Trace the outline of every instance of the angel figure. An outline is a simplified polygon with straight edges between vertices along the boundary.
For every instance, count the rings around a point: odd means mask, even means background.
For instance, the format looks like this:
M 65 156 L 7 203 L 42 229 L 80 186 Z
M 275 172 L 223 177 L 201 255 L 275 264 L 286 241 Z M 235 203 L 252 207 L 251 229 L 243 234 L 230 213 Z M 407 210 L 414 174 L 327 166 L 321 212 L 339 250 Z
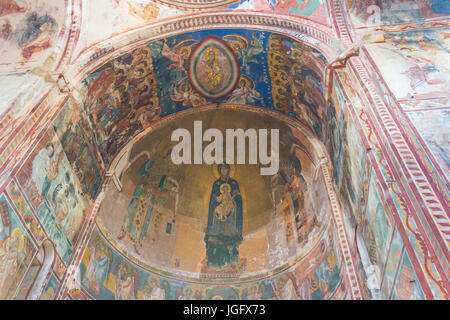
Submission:
M 189 57 L 191 51 L 191 47 L 197 40 L 188 39 L 182 41 L 174 46 L 171 50 L 165 40 L 164 42 L 162 50 L 162 55 L 174 63 L 167 67 L 168 70 L 176 69 L 177 68 L 182 71 L 186 72 L 184 65 L 184 60 Z
M 184 78 L 175 86 L 173 95 L 170 96 L 173 101 L 182 101 L 182 106 L 191 106 L 195 107 L 207 104 L 206 103 L 206 100 L 195 93 L 189 83 L 187 79 L 188 78 Z
M 257 64 L 261 63 L 256 57 L 265 50 L 260 39 L 256 37 L 255 33 L 252 33 L 252 40 L 250 44 L 248 39 L 240 35 L 232 34 L 233 35 L 228 35 L 223 38 L 230 46 L 240 57 L 242 60 L 241 68 L 243 68 L 252 62 Z
M 262 100 L 263 98 L 261 94 L 254 89 L 254 85 L 253 81 L 245 77 L 240 79 L 238 87 L 232 92 L 230 97 L 227 102 L 231 104 L 248 104 L 252 105 L 258 100 Z

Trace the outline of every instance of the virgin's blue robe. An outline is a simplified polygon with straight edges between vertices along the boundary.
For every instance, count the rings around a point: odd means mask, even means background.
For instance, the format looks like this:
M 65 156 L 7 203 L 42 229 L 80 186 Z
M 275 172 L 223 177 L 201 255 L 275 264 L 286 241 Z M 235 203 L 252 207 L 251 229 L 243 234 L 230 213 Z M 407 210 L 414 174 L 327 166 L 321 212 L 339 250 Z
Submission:
M 242 207 L 242 199 L 237 181 L 231 178 L 225 180 L 221 179 L 216 180 L 213 185 L 210 199 L 208 215 L 208 224 L 204 239 L 206 245 L 207 259 L 208 266 L 221 267 L 231 265 L 237 265 L 239 254 L 239 246 L 242 241 L 242 226 L 243 222 Z M 227 213 L 227 218 L 223 221 L 219 219 L 215 216 L 215 209 L 222 203 L 216 199 L 221 195 L 220 188 L 225 183 L 230 184 L 235 210 Z

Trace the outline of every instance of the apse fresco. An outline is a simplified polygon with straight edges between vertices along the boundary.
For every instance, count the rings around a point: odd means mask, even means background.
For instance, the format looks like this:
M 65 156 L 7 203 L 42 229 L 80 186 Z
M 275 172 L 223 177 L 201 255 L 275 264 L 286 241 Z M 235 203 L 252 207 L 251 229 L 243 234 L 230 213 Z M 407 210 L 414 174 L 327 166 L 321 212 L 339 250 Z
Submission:
M 37 250 L 30 236 L 19 218 L 14 211 L 10 203 L 3 193 L 0 197 L 0 286 L 0 300 L 9 300 L 15 298 L 20 285 L 28 269 Z
M 147 265 L 214 280 L 224 275 L 237 278 L 277 268 L 301 254 L 306 254 L 328 226 L 330 217 L 327 194 L 321 173 L 317 171 L 315 156 L 309 153 L 311 146 L 300 131 L 268 115 L 261 115 L 240 109 L 233 108 L 201 110 L 183 116 L 158 127 L 140 139 L 129 151 L 128 162 L 126 171 L 117 173 L 123 189 L 119 192 L 114 185 L 109 185 L 97 219 L 98 225 L 122 251 Z M 260 165 L 174 165 L 171 159 L 171 150 L 177 144 L 167 140 L 174 128 L 187 128 L 192 131 L 194 121 L 202 121 L 204 128 L 216 128 L 223 131 L 230 126 L 240 128 L 280 128 L 280 169 L 275 176 L 260 176 Z
M 304 261 L 287 271 L 264 279 L 241 283 L 232 283 L 226 280 L 220 284 L 206 284 L 200 281 L 186 282 L 176 278 L 163 276 L 143 269 L 122 256 L 107 241 L 96 228 L 95 228 L 76 275 L 75 288 L 69 292 L 72 299 L 88 299 L 145 300 L 214 300 L 218 299 L 239 300 L 316 300 L 333 298 L 340 291 L 345 291 L 345 283 L 341 276 L 343 268 L 340 258 L 336 253 L 334 238 L 330 240 L 327 235 L 321 244 L 315 249 L 318 254 L 309 261 Z
M 77 176 L 73 171 L 61 144 L 51 126 L 45 133 L 25 164 L 17 175 L 17 179 L 25 195 L 47 235 L 53 242 L 58 253 L 66 264 L 69 260 L 78 237 L 80 229 L 85 217 L 86 203 Z
M 147 45 L 107 63 L 87 77 L 81 90 L 85 95 L 84 108 L 95 136 L 96 143 L 107 167 L 116 154 L 131 138 L 144 130 L 160 119 L 177 112 L 210 104 L 244 104 L 276 110 L 305 122 L 312 127 L 319 138 L 324 138 L 326 129 L 321 124 L 327 117 L 326 103 L 323 97 L 323 86 L 322 71 L 326 63 L 324 56 L 316 50 L 290 38 L 265 32 L 249 30 L 224 30 L 214 30 L 214 35 L 217 43 L 223 43 L 221 51 L 196 50 L 202 41 L 211 35 L 210 31 L 187 33 L 152 42 Z M 203 72 L 195 76 L 189 75 L 189 67 L 197 61 L 204 61 L 206 52 L 209 52 L 211 66 L 219 70 L 222 75 L 215 80 L 230 81 L 228 90 L 223 91 L 212 90 L 223 94 L 209 94 L 204 90 L 199 90 L 199 84 L 207 86 L 213 73 Z
M 373 1 L 361 0 L 346 0 L 346 5 L 352 18 L 355 27 L 372 26 L 395 24 L 412 22 L 416 22 L 428 19 L 444 16 L 450 14 L 450 7 L 447 0 L 403 0 L 399 1 L 391 0 L 377 0 Z

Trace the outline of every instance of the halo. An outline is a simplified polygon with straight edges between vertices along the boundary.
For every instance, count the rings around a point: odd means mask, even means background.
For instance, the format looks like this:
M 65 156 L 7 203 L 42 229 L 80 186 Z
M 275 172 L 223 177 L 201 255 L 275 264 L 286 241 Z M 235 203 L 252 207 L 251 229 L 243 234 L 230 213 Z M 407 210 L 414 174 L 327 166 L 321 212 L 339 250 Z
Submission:
M 253 80 L 249 77 L 245 75 L 242 75 L 239 80 L 238 83 L 238 87 L 240 88 L 244 87 L 241 84 L 241 82 L 243 82 L 245 87 L 253 89 L 255 88 L 255 84 Z
M 24 239 L 20 230 L 21 229 L 16 228 L 12 233 L 11 239 L 12 238 L 13 238 L 17 235 L 18 235 L 20 240 L 20 244 L 18 248 L 18 251 L 21 251 L 23 249 L 24 245 Z
M 220 177 L 220 175 L 218 169 L 218 164 L 213 164 L 211 167 L 213 171 L 213 174 L 216 179 L 219 179 Z M 230 168 L 230 173 L 229 175 L 231 178 L 234 177 L 236 171 L 236 167 L 235 164 L 229 164 Z
M 158 287 L 159 285 L 160 287 L 160 279 L 155 276 L 150 276 L 147 280 L 150 285 L 151 283 L 151 281 L 154 280 L 156 281 Z
M 220 192 L 223 193 L 224 193 L 224 190 L 222 190 L 226 187 L 228 187 L 231 193 L 231 188 L 230 184 L 226 183 L 223 183 L 220 187 Z

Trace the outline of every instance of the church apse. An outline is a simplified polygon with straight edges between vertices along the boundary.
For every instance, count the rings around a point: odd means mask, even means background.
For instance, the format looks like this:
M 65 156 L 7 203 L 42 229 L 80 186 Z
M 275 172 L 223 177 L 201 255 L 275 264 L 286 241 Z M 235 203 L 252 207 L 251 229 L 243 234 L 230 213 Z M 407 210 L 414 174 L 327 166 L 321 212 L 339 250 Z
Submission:
M 112 183 L 108 184 L 104 200 L 97 217 L 97 228 L 84 255 L 78 273 L 80 284 L 94 298 L 117 298 L 117 286 L 111 277 L 119 281 L 117 272 L 126 272 L 131 278 L 134 271 L 140 277 L 153 278 L 149 285 L 158 288 L 180 286 L 179 293 L 165 291 L 165 299 L 175 299 L 177 295 L 199 294 L 204 300 L 210 292 L 228 285 L 230 296 L 234 291 L 237 298 L 259 294 L 266 298 L 299 299 L 302 285 L 308 288 L 308 298 L 326 298 L 345 287 L 341 274 L 341 257 L 336 245 L 328 197 L 311 134 L 294 127 L 289 117 L 276 117 L 275 112 L 255 113 L 248 108 L 229 105 L 219 109 L 207 107 L 188 112 L 156 126 L 144 133 L 132 144 L 128 153 L 129 163 L 121 176 L 121 191 Z M 171 162 L 170 153 L 175 144 L 162 137 L 168 137 L 173 129 L 182 127 L 193 132 L 193 120 L 202 120 L 204 128 L 216 128 L 225 132 L 226 127 L 278 128 L 280 132 L 280 169 L 275 176 L 261 176 L 259 170 L 260 164 L 176 165 Z M 135 282 L 132 297 L 144 299 L 148 287 Z M 322 263 L 328 269 L 322 276 L 319 270 Z M 311 280 L 317 285 L 317 292 L 313 294 Z M 196 283 L 197 289 L 193 287 L 188 290 L 188 282 Z M 129 265 L 125 267 L 114 267 L 115 263 Z M 243 281 L 252 281 L 251 285 L 244 285 Z M 97 268 L 98 276 L 93 273 L 92 268 Z

